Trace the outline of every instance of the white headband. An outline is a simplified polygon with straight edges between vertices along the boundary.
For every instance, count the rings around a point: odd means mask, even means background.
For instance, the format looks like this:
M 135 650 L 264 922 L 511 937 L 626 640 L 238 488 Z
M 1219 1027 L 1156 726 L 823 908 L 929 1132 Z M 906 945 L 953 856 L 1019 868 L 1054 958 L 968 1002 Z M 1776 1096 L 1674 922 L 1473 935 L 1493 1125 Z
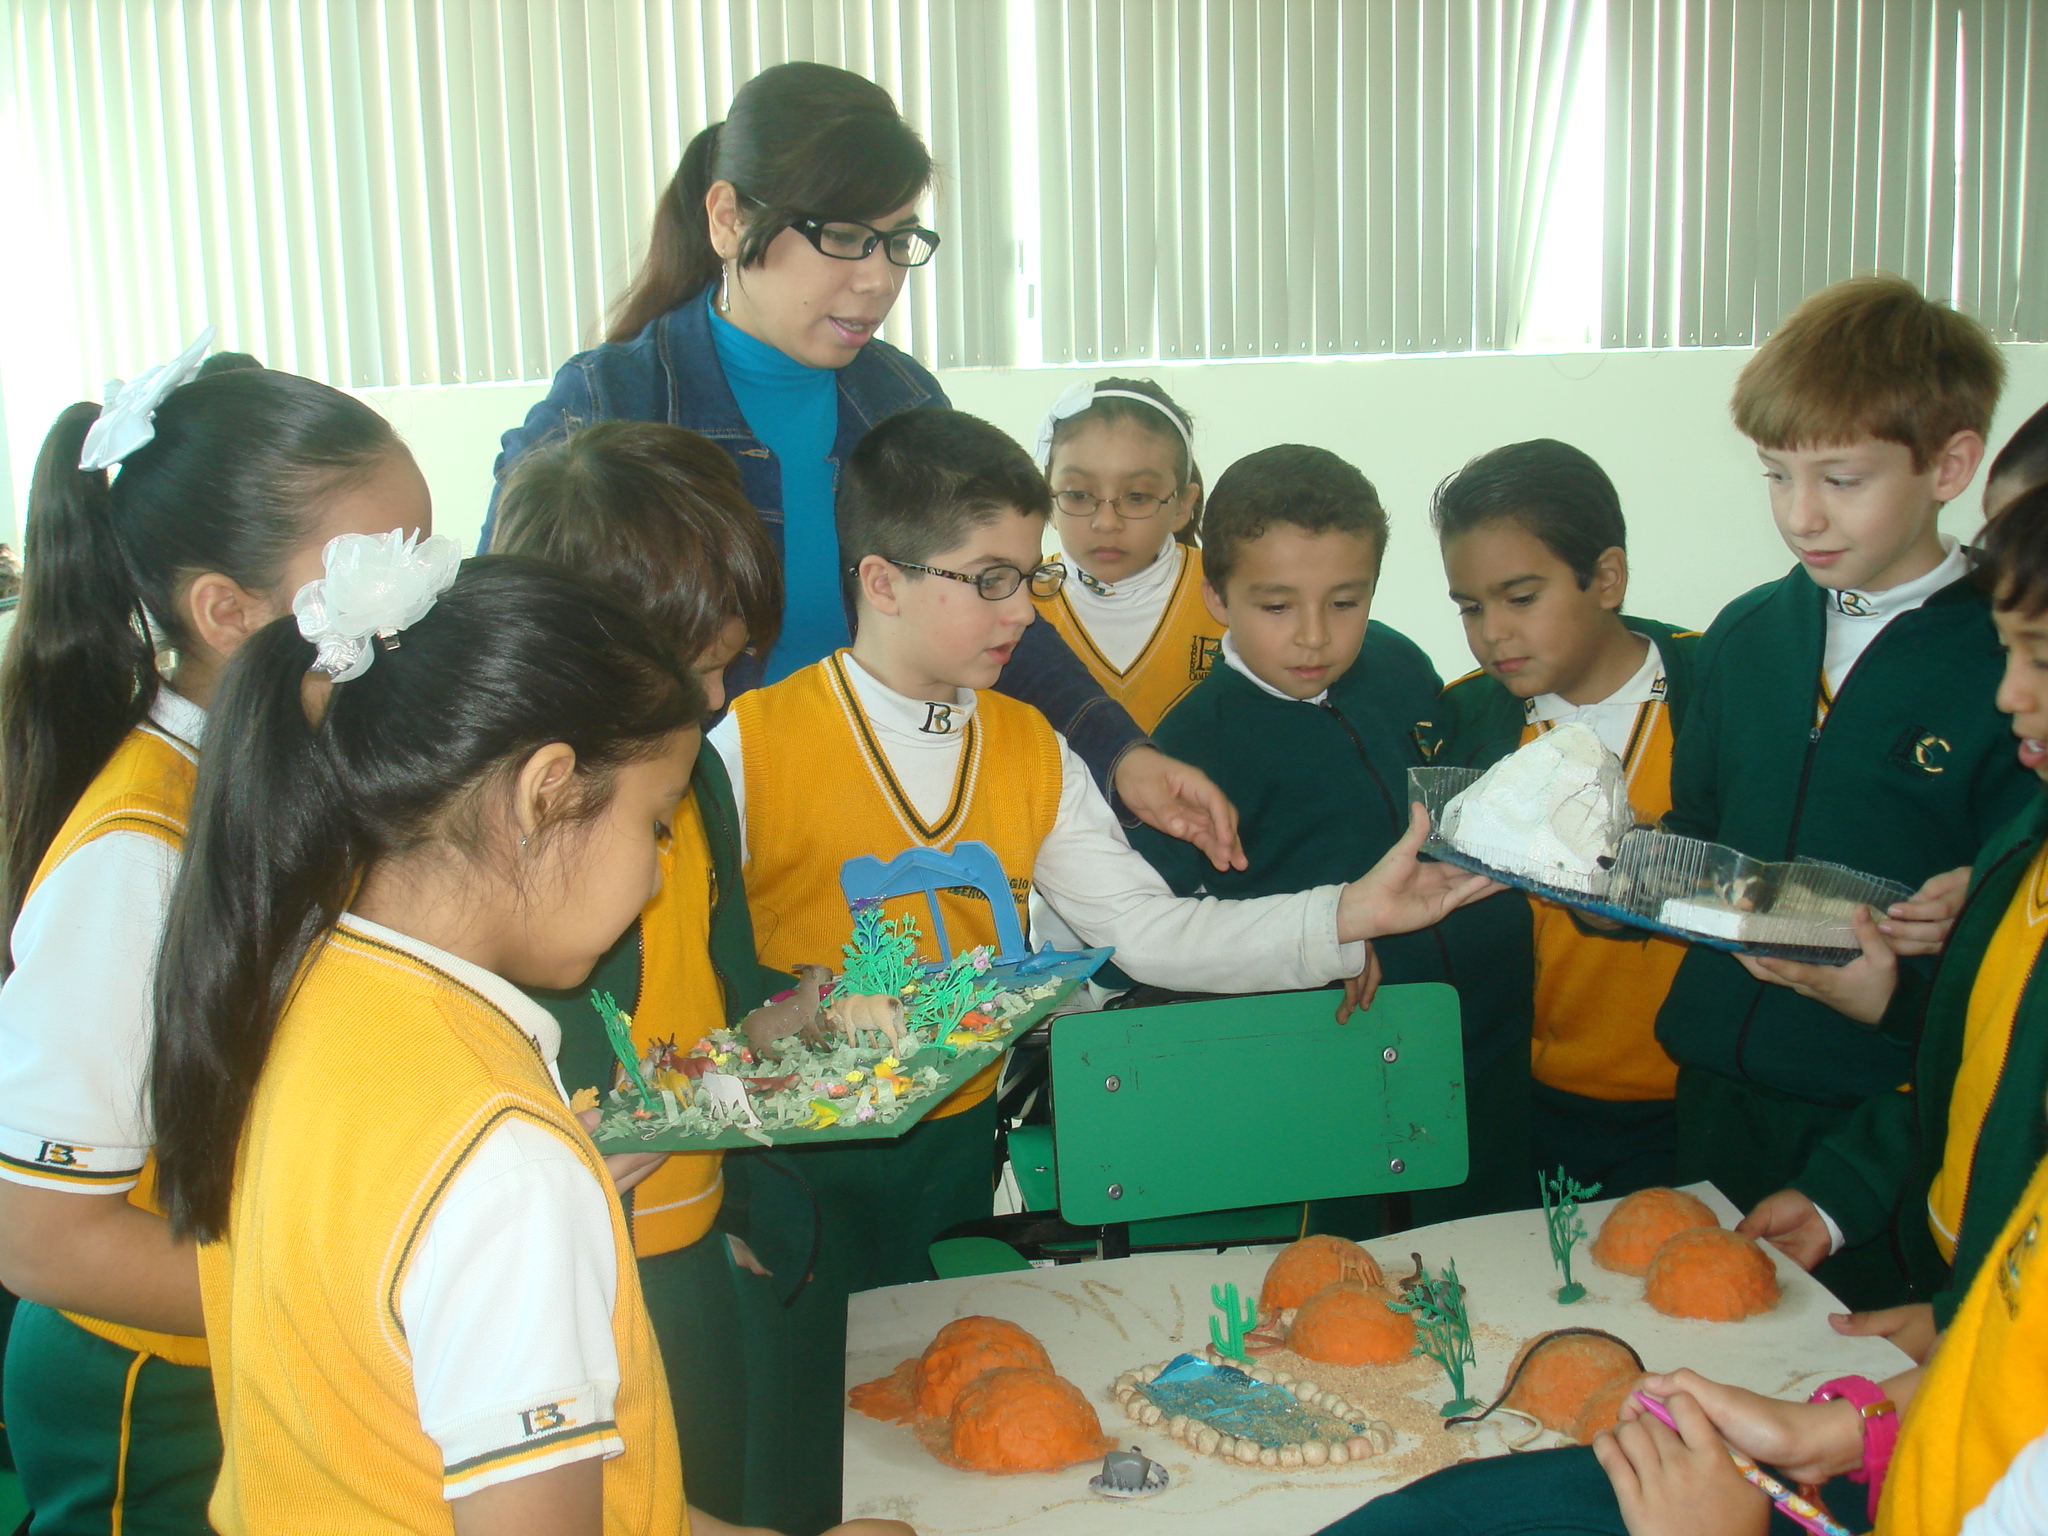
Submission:
M 171 361 L 148 370 L 131 381 L 108 380 L 102 411 L 89 429 L 82 447 L 79 468 L 87 471 L 109 469 L 153 439 L 155 411 L 170 393 L 196 376 L 217 331 L 209 324 L 181 354 Z
M 437 534 L 423 538 L 393 530 L 381 535 L 343 534 L 329 541 L 323 553 L 326 576 L 308 583 L 294 596 L 292 607 L 301 635 L 319 649 L 310 670 L 324 672 L 336 683 L 360 676 L 374 661 L 373 636 L 395 649 L 394 636 L 423 617 L 455 579 L 462 555 L 454 540 Z
M 1095 401 L 1110 398 L 1130 399 L 1150 407 L 1170 422 L 1183 441 L 1191 469 L 1194 463 L 1194 452 L 1189 430 L 1175 413 L 1155 398 L 1136 391 L 1117 388 L 1100 388 L 1084 382 L 1069 388 L 1053 404 L 1040 425 L 1037 441 L 1037 460 L 1042 470 L 1049 470 L 1054 436 L 1060 423 L 1087 410 Z

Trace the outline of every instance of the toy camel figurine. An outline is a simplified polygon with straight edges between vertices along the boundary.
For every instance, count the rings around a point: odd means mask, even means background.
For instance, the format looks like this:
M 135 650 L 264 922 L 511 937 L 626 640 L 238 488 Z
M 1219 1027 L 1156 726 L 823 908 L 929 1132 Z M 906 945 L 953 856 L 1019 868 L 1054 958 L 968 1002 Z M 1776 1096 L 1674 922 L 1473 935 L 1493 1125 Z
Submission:
M 833 980 L 832 972 L 825 966 L 806 964 L 795 967 L 798 984 L 794 990 L 752 1011 L 742 1020 L 739 1029 L 757 1057 L 762 1055 L 767 1046 L 795 1034 L 802 1034 L 811 1045 L 823 1045 L 824 1035 L 820 1020 L 821 999 Z
M 842 1030 L 849 1046 L 859 1045 L 862 1035 L 881 1035 L 893 1053 L 903 1042 L 905 1010 L 902 998 L 894 993 L 852 994 L 839 998 L 827 1008 L 825 1018 Z

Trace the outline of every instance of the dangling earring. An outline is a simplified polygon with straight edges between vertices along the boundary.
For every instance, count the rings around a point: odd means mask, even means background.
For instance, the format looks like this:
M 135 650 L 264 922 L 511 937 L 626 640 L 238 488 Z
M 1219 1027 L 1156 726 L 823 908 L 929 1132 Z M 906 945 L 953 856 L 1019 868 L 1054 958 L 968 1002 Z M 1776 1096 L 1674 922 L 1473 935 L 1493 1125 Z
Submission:
M 721 315 L 729 315 L 731 307 L 730 291 L 730 269 L 722 267 L 720 286 L 716 307 Z

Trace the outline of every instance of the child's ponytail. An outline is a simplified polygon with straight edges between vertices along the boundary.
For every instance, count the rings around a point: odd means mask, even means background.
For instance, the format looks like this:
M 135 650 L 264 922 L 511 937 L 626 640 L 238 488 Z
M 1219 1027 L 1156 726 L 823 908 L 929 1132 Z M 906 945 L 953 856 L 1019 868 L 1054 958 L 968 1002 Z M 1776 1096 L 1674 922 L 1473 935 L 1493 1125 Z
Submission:
M 89 782 L 154 700 L 157 679 L 139 597 L 114 529 L 108 474 L 78 468 L 85 436 L 99 415 L 99 406 L 81 402 L 62 413 L 46 438 L 32 476 L 18 619 L 0 666 L 0 919 L 9 931 L 48 844 Z
M 325 500 L 375 473 L 401 446 L 387 421 L 363 403 L 322 383 L 268 370 L 240 368 L 173 389 L 154 412 L 154 438 L 131 452 L 114 473 L 79 469 L 83 440 L 100 409 L 86 402 L 65 410 L 46 438 L 35 469 L 25 530 L 22 595 L 0 673 L 0 932 L 10 932 L 40 862 L 72 806 L 127 733 L 147 715 L 158 691 L 156 649 L 183 650 L 192 643 L 179 604 L 194 577 L 215 571 L 255 593 L 273 589 L 290 557 L 316 527 Z
M 386 857 L 436 843 L 480 871 L 496 871 L 501 849 L 487 796 L 541 746 L 563 741 L 575 752 L 579 790 L 570 805 L 533 835 L 543 839 L 604 811 L 618 767 L 658 754 L 672 735 L 702 721 L 703 689 L 641 620 L 596 584 L 537 560 L 490 555 L 467 563 L 433 607 L 358 677 L 337 684 L 307 673 L 316 653 L 289 618 L 275 621 L 245 643 L 227 668 L 212 712 L 186 846 L 170 905 L 155 982 L 156 1025 L 150 1094 L 161 1200 L 175 1231 L 209 1241 L 224 1233 L 236 1150 L 275 1030 L 303 965 L 372 867 Z

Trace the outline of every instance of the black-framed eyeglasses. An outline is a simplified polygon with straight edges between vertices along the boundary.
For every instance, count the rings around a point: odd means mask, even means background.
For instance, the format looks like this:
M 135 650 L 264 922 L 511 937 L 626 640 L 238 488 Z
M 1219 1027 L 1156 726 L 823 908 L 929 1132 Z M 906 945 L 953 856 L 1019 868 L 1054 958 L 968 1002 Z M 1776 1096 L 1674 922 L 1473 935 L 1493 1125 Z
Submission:
M 929 263 L 942 241 L 938 233 L 918 225 L 885 230 L 857 221 L 802 218 L 791 220 L 790 226 L 802 235 L 823 255 L 835 259 L 850 261 L 864 260 L 880 245 L 890 263 L 903 268 L 917 268 Z
M 1079 488 L 1068 488 L 1055 492 L 1059 511 L 1064 515 L 1080 518 L 1092 518 L 1099 508 L 1106 505 L 1120 518 L 1126 520 L 1144 520 L 1156 515 L 1163 506 L 1174 498 L 1143 491 L 1128 491 L 1118 496 L 1099 497 Z
M 1006 600 L 1028 583 L 1032 596 L 1048 600 L 1060 591 L 1067 574 L 1066 566 L 1059 562 L 1046 562 L 1028 573 L 1008 564 L 991 565 L 977 574 L 968 574 L 884 556 L 898 568 L 941 577 L 973 585 L 981 598 L 991 601 Z

